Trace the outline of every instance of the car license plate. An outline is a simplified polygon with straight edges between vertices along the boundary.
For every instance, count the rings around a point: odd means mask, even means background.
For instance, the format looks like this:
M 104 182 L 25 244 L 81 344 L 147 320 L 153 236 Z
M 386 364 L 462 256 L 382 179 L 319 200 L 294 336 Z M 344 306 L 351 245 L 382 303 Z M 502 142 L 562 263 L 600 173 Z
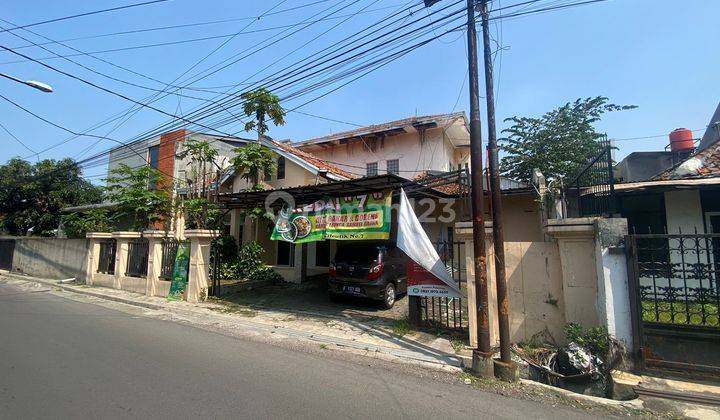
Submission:
M 348 286 L 343 286 L 343 292 L 351 294 L 361 294 L 361 289 L 360 287 Z

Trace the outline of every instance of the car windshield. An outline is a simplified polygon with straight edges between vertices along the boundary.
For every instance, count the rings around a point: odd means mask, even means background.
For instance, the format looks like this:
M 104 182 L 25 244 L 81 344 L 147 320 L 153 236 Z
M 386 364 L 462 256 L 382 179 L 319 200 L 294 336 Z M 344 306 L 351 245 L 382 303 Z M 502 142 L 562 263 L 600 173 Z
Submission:
M 377 259 L 378 255 L 378 244 L 355 244 L 351 245 L 346 245 L 338 248 L 334 259 L 338 262 L 360 264 L 369 263 Z

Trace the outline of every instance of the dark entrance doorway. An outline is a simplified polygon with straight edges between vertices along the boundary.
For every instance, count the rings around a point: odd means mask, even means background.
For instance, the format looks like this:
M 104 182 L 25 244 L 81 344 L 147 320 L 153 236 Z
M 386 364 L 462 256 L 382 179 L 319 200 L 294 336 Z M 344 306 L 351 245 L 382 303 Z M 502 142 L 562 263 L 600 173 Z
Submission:
M 12 271 L 12 264 L 14 253 L 15 243 L 15 239 L 0 239 L 0 270 Z
M 718 280 L 720 276 L 720 233 L 707 234 L 645 234 L 629 235 L 627 241 L 629 282 L 634 328 L 634 344 L 640 358 L 640 368 L 667 369 L 690 374 L 720 374 L 720 288 Z M 712 223 L 719 223 L 716 218 Z

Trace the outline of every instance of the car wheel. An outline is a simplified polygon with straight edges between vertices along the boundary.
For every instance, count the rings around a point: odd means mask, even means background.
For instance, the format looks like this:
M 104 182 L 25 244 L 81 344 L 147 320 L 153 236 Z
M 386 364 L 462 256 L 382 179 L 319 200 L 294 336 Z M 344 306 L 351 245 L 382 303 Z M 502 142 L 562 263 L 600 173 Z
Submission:
M 391 283 L 388 283 L 385 288 L 385 292 L 383 298 L 383 306 L 385 309 L 389 309 L 393 307 L 395 302 L 396 294 L 395 286 Z

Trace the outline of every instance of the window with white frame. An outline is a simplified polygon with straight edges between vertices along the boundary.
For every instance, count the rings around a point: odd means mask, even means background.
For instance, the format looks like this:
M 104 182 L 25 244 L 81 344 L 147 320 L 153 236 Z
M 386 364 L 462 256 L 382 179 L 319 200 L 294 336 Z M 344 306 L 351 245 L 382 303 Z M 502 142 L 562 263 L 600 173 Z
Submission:
M 371 163 L 367 163 L 366 166 L 366 175 L 369 176 L 374 176 L 378 175 L 378 164 L 377 162 L 373 162 Z

